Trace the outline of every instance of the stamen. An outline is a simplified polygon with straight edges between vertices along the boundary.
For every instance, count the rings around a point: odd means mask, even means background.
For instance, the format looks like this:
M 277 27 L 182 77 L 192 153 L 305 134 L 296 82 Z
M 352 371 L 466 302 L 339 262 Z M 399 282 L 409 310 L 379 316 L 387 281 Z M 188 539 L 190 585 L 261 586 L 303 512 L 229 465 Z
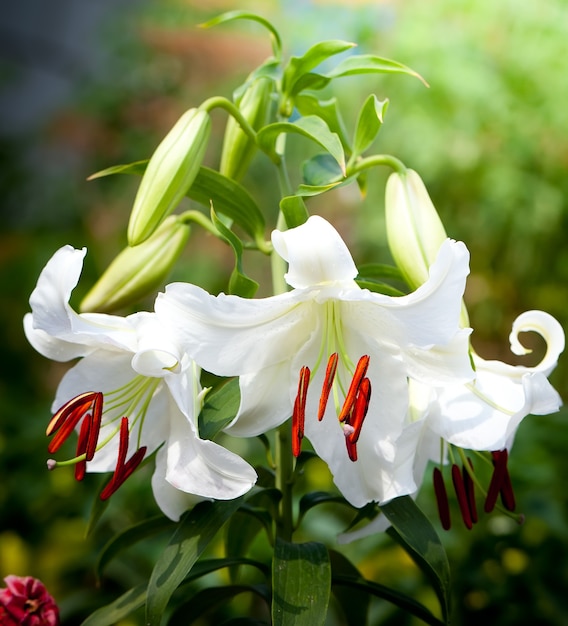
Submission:
M 327 365 L 325 376 L 320 397 L 318 412 L 318 420 L 321 421 L 324 416 L 329 396 L 337 370 L 338 360 L 338 353 L 334 352 L 329 358 Z
M 369 378 L 363 378 L 359 387 L 352 413 L 349 417 L 349 423 L 354 429 L 349 438 L 352 443 L 356 444 L 359 438 L 363 423 L 368 411 L 371 394 L 371 384 Z
M 356 399 L 357 393 L 362 380 L 365 376 L 368 368 L 370 357 L 369 355 L 364 355 L 359 359 L 348 391 L 346 395 L 344 403 L 338 418 L 340 422 L 343 422 L 351 412 Z
M 486 498 L 484 508 L 485 512 L 489 513 L 494 509 L 499 495 L 504 485 L 507 473 L 507 466 L 508 452 L 505 450 L 492 452 L 494 468 L 494 471 L 491 479 Z
M 91 405 L 97 392 L 85 392 L 73 398 L 64 404 L 54 415 L 50 421 L 46 430 L 46 435 L 49 436 L 59 429 L 74 411 L 78 411 L 83 415 Z
M 93 458 L 96 451 L 98 438 L 100 431 L 102 418 L 103 398 L 102 393 L 98 393 L 93 402 L 92 415 L 89 421 L 90 425 L 86 448 L 85 451 L 86 457 L 86 461 L 91 461 Z
M 514 493 L 510 476 L 506 462 L 505 463 L 505 469 L 503 482 L 500 491 L 501 501 L 504 507 L 509 511 L 514 511 L 516 505 Z M 508 457 L 507 450 L 503 450 L 507 455 L 507 459 Z
M 463 466 L 462 471 L 463 481 L 467 498 L 468 505 L 472 522 L 477 524 L 478 518 L 475 498 L 474 483 L 471 473 L 473 473 L 473 464 L 471 459 L 467 458 L 468 466 L 470 467 Z
M 292 417 L 292 452 L 295 457 L 299 456 L 301 449 L 301 444 L 304 434 L 305 413 L 308 389 L 310 377 L 310 370 L 307 366 L 303 366 L 300 371 L 297 395 L 294 403 L 294 407 Z
M 128 417 L 121 418 L 119 446 L 117 462 L 115 471 L 111 479 L 102 491 L 99 499 L 104 500 L 109 499 L 141 463 L 147 450 L 146 446 L 140 447 L 126 463 L 126 457 L 128 449 L 129 436 Z
M 52 453 L 56 452 L 62 445 L 73 431 L 81 419 L 95 404 L 100 407 L 102 411 L 102 393 L 98 392 L 86 392 L 77 396 L 68 402 L 56 412 L 49 424 L 46 431 L 48 436 L 56 432 L 55 436 L 48 445 L 48 451 Z
M 433 473 L 433 484 L 435 492 L 440 520 L 443 529 L 448 531 L 451 527 L 449 503 L 442 472 L 438 467 L 435 467 Z
M 92 429 L 92 414 L 87 414 L 82 422 L 78 438 L 77 447 L 77 457 L 85 454 L 87 449 L 91 431 Z M 79 460 L 75 466 L 75 479 L 78 481 L 82 481 L 86 472 L 86 460 Z
M 452 479 L 455 491 L 457 496 L 461 514 L 465 525 L 468 529 L 472 529 L 472 521 L 470 513 L 469 503 L 461 471 L 458 465 L 454 464 L 452 466 Z

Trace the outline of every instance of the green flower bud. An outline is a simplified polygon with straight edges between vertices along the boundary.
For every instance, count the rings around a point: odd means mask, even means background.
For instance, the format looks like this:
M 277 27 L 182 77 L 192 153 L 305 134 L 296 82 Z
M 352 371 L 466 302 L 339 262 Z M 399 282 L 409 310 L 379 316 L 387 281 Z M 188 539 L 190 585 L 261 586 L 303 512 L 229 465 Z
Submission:
M 228 177 L 238 181 L 243 177 L 257 149 L 257 145 L 241 128 L 236 120 L 231 115 L 227 122 L 224 138 L 220 166 L 220 173 Z M 243 116 L 255 131 L 262 127 L 266 121 L 273 81 L 265 77 L 260 77 L 248 87 L 237 104 Z
M 135 302 L 161 286 L 184 248 L 190 233 L 190 227 L 177 216 L 168 216 L 152 236 L 139 245 L 125 248 L 112 262 L 83 300 L 80 307 L 82 311 L 110 312 Z
M 397 265 L 403 274 L 409 286 L 414 289 L 423 284 L 428 278 L 430 265 L 434 262 L 441 244 L 447 239 L 446 231 L 421 179 L 415 171 L 407 170 L 405 174 L 394 172 L 387 181 L 385 206 L 387 239 L 391 253 Z
M 163 220 L 173 211 L 185 195 L 196 177 L 202 162 L 210 133 L 211 125 L 209 114 L 205 111 L 193 108 L 184 113 L 158 146 L 151 158 L 141 181 L 130 218 L 128 229 L 128 241 L 130 246 L 136 246 L 149 237 Z

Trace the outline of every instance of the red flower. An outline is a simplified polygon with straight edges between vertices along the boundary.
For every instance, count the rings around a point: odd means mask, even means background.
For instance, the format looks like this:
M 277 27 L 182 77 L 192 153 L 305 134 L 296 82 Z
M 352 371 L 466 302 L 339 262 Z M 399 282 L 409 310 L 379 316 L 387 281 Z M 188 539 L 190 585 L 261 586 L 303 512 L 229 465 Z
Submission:
M 10 575 L 4 579 L 7 587 L 0 590 L 0 625 L 5 626 L 59 626 L 59 610 L 54 600 L 41 581 L 31 577 L 21 577 Z

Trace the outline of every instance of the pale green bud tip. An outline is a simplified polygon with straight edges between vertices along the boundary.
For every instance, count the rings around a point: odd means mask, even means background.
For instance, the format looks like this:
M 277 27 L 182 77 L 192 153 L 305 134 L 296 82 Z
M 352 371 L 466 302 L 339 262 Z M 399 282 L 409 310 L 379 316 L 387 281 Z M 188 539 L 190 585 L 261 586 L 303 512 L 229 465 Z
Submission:
M 409 170 L 404 174 L 395 172 L 387 180 L 385 205 L 387 238 L 392 255 L 397 265 L 402 272 L 410 287 L 416 288 L 428 280 L 430 266 L 434 261 L 441 245 L 448 237 L 439 216 L 419 175 L 414 170 Z
M 138 246 L 125 248 L 112 262 L 104 273 L 83 300 L 80 307 L 81 311 L 110 312 L 133 303 L 161 286 L 184 248 L 190 233 L 190 227 L 175 216 L 168 216 L 152 236 Z
M 211 125 L 209 114 L 205 111 L 193 108 L 184 113 L 157 148 L 149 161 L 138 190 L 132 211 L 128 228 L 128 241 L 130 246 L 136 246 L 149 237 L 166 217 L 175 209 L 187 192 L 196 177 L 202 162 L 210 135 Z

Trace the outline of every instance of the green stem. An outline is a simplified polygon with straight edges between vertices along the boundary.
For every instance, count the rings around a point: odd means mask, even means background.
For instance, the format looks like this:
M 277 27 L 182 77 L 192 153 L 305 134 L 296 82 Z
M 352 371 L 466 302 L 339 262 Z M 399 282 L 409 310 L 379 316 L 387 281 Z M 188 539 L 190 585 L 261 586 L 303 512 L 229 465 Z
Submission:
M 278 512 L 278 517 L 276 521 L 276 532 L 277 536 L 288 542 L 291 542 L 294 527 L 293 520 L 293 488 L 294 460 L 291 452 L 292 448 L 291 441 L 291 420 L 288 420 L 278 428 L 276 435 L 276 487 L 280 490 L 282 497 L 279 503 Z
M 242 129 L 252 141 L 256 143 L 256 133 L 255 131 L 245 118 L 237 106 L 228 99 L 221 96 L 216 96 L 209 98 L 202 103 L 199 108 L 208 112 L 215 108 L 219 108 L 223 109 L 236 119 Z
M 209 218 L 201 212 L 196 210 L 189 210 L 179 215 L 181 221 L 186 224 L 193 222 L 198 224 L 206 230 L 217 237 L 220 236 L 219 232 L 215 226 Z
M 406 174 L 407 169 L 403 162 L 391 155 L 384 154 L 380 155 L 375 155 L 358 160 L 355 164 L 351 165 L 348 164 L 346 175 L 349 177 L 359 173 L 367 169 L 378 166 L 389 166 L 395 171 L 401 174 Z

